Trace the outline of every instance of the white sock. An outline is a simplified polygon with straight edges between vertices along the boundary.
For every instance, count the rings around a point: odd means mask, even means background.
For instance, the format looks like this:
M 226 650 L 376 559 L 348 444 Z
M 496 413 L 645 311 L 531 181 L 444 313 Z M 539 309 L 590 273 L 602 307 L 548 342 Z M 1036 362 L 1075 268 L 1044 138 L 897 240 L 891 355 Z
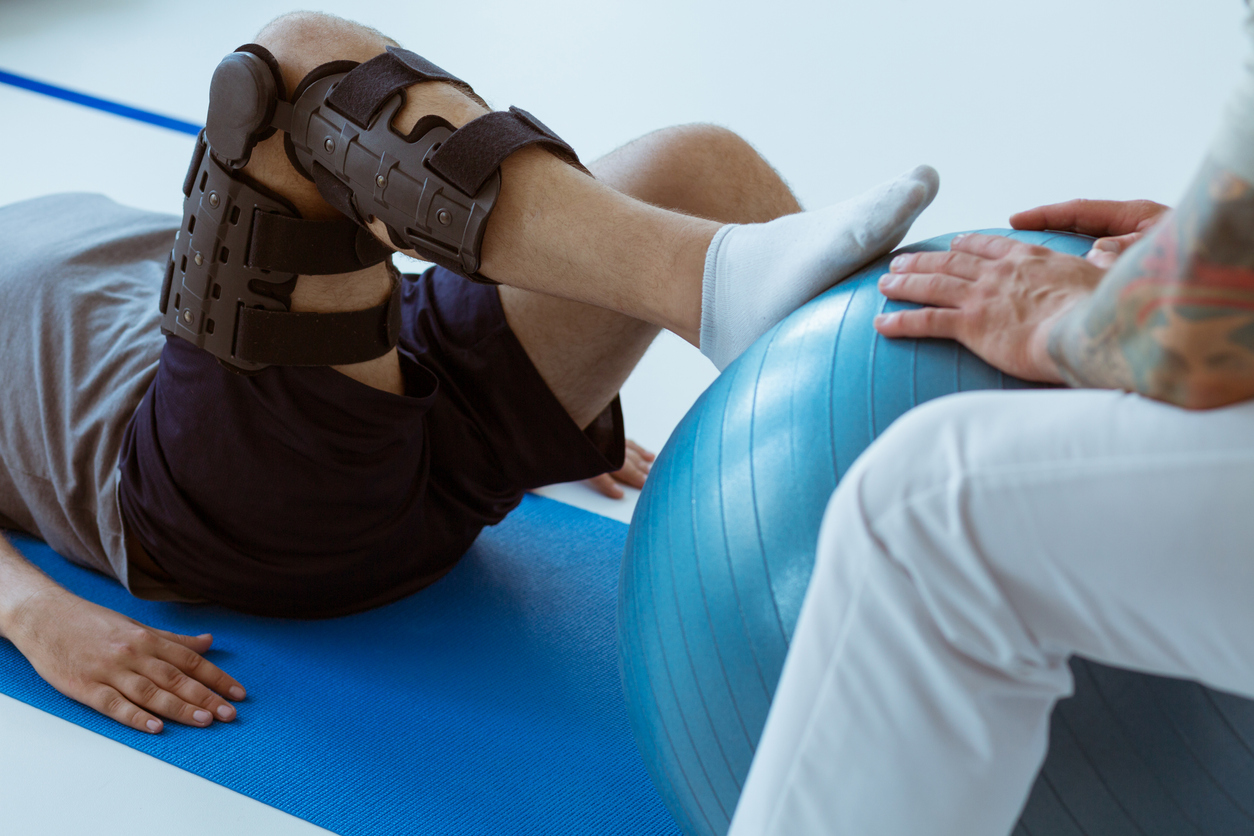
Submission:
M 724 226 L 716 233 L 707 253 L 703 283 L 700 349 L 721 371 L 778 321 L 825 290 L 900 243 L 919 214 L 933 201 L 939 186 L 939 175 L 930 166 L 921 166 L 899 178 L 883 183 L 848 201 L 817 211 L 791 215 L 763 224 Z

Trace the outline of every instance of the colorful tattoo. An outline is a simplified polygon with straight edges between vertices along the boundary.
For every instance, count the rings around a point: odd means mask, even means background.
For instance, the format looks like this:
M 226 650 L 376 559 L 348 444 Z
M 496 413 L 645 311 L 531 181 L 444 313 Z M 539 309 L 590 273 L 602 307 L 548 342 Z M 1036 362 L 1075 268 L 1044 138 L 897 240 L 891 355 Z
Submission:
M 1183 204 L 1119 259 L 1087 301 L 1059 322 L 1051 334 L 1049 351 L 1071 386 L 1121 388 L 1192 408 L 1215 406 L 1254 397 L 1254 187 L 1208 161 Z

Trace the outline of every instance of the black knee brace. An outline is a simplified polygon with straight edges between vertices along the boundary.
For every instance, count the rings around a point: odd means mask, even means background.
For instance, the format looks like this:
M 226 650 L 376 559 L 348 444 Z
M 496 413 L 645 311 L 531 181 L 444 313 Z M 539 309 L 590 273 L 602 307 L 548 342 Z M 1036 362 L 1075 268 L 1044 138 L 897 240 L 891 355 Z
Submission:
M 390 46 L 386 52 L 364 63 L 336 62 L 315 69 L 302 81 L 294 95 L 290 121 L 283 125 L 288 153 L 294 165 L 314 182 L 328 203 L 361 222 L 374 217 L 384 222 L 395 247 L 416 250 L 421 256 L 476 281 L 493 282 L 479 274 L 480 252 L 486 224 L 500 191 L 500 165 L 511 153 L 536 144 L 584 171 L 574 151 L 543 124 L 522 109 L 488 113 L 457 129 L 439 116 L 424 116 L 406 136 L 392 130 L 391 120 L 404 103 L 404 88 L 419 82 L 438 81 L 449 83 L 474 96 L 470 86 L 410 51 Z
M 239 173 L 256 143 L 274 132 L 268 124 L 284 90 L 277 65 L 264 49 L 258 53 L 236 52 L 214 72 L 206 130 L 199 135 L 184 185 L 184 215 L 167 268 L 160 300 L 163 332 L 181 337 L 212 353 L 227 369 L 248 373 L 272 365 L 339 365 L 366 361 L 385 354 L 396 343 L 400 327 L 398 280 L 393 270 L 393 293 L 387 302 L 367 310 L 342 313 L 290 312 L 290 296 L 299 275 L 346 274 L 388 260 L 392 251 L 347 217 L 328 221 L 305 220 L 289 202 Z
M 478 274 L 483 233 L 500 190 L 499 164 L 513 152 L 536 143 L 582 169 L 574 152 L 542 124 L 520 109 L 491 113 L 457 129 L 439 117 L 427 116 L 405 137 L 392 130 L 389 122 L 403 103 L 403 88 L 421 81 L 446 81 L 474 95 L 468 86 L 413 53 L 394 48 L 364 64 L 334 62 L 312 71 L 288 103 L 277 61 L 261 46 L 247 45 L 223 59 L 212 79 L 207 127 L 198 140 L 184 188 L 184 216 L 167 269 L 161 300 L 164 332 L 182 337 L 213 353 L 227 368 L 248 373 L 271 365 L 339 365 L 365 361 L 386 353 L 396 342 L 401 321 L 395 270 L 391 299 L 376 308 L 348 313 L 290 313 L 290 296 L 298 276 L 348 273 L 386 260 L 391 251 L 363 228 L 367 218 L 382 219 L 395 246 L 409 250 L 476 281 L 492 281 Z M 346 218 L 332 221 L 305 221 L 289 202 L 240 174 L 256 145 L 277 130 L 285 131 L 287 152 L 293 163 Z

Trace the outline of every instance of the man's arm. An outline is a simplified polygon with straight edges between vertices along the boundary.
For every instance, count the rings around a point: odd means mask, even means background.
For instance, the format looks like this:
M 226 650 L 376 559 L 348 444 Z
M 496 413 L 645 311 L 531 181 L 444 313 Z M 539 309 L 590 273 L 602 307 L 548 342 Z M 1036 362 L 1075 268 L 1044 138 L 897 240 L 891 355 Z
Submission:
M 1060 319 L 1049 334 L 1049 353 L 1063 379 L 1072 386 L 1126 389 L 1190 408 L 1218 407 L 1254 397 L 1254 187 L 1208 160 L 1180 209 L 1168 215 L 1112 266 L 1095 291 Z
M 4 537 L 0 535 L 0 637 L 10 640 L 46 682 L 67 696 L 136 730 L 157 734 L 163 727 L 161 716 L 189 725 L 204 727 L 216 720 L 233 721 L 237 712 L 219 693 L 238 701 L 246 695 L 240 684 L 201 656 L 213 644 L 210 634 L 193 637 L 153 629 L 69 593 L 27 561 Z

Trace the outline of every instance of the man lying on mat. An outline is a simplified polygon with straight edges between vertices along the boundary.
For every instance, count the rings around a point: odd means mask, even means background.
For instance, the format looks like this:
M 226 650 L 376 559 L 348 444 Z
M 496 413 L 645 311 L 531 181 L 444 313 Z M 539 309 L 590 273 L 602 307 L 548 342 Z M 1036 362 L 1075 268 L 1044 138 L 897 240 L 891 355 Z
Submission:
M 330 617 L 384 604 L 435 582 L 455 564 L 483 527 L 500 521 L 531 487 L 592 477 L 627 466 L 638 482 L 648 458 L 625 444 L 617 390 L 662 327 L 698 346 L 721 368 L 788 313 L 898 243 L 937 191 L 936 173 L 924 166 L 841 205 L 806 214 L 772 168 L 736 135 L 708 125 L 666 129 L 637 140 L 583 168 L 535 119 L 504 113 L 514 134 L 544 140 L 505 157 L 471 281 L 442 266 L 397 284 L 386 260 L 329 277 L 299 272 L 282 307 L 326 323 L 342 311 L 391 315 L 382 352 L 364 361 L 319 366 L 274 364 L 248 376 L 178 335 L 185 322 L 215 332 L 164 279 L 172 247 L 183 253 L 178 274 L 191 276 L 204 259 L 235 265 L 225 246 L 202 253 L 192 224 L 143 213 L 91 196 L 55 196 L 0 210 L 0 348 L 6 404 L 0 412 L 0 512 L 7 526 L 36 534 L 69 558 L 117 577 L 136 597 L 217 603 L 247 612 L 292 617 Z M 145 627 L 61 590 L 6 546 L 0 553 L 0 630 L 61 693 L 138 730 L 160 732 L 163 718 L 201 727 L 234 717 L 242 685 L 203 658 L 212 638 L 178 636 Z M 231 80 L 264 85 L 278 73 L 281 102 L 263 117 L 293 119 L 290 103 L 306 75 L 328 62 L 370 62 L 384 73 L 358 88 L 370 93 L 399 78 L 405 99 L 391 126 L 398 135 L 468 124 L 488 111 L 464 83 L 440 75 L 404 86 L 417 67 L 438 71 L 373 30 L 325 15 L 282 16 L 257 35 L 258 45 L 224 63 Z M 261 137 L 237 173 L 220 161 L 232 155 L 207 131 L 214 174 L 338 231 L 346 215 L 326 202 L 326 167 L 303 164 L 282 130 Z M 343 204 L 390 248 L 409 231 L 384 228 L 368 207 L 369 182 Z M 224 208 L 221 193 L 194 180 L 185 189 L 204 211 Z M 395 159 L 377 176 L 380 191 L 390 178 L 415 162 Z M 372 239 L 356 243 L 356 255 L 381 249 Z M 432 209 L 440 224 L 464 221 L 441 209 Z M 312 146 L 331 153 L 340 133 Z M 362 129 L 354 148 L 381 138 Z M 278 344 L 278 353 L 309 347 Z

